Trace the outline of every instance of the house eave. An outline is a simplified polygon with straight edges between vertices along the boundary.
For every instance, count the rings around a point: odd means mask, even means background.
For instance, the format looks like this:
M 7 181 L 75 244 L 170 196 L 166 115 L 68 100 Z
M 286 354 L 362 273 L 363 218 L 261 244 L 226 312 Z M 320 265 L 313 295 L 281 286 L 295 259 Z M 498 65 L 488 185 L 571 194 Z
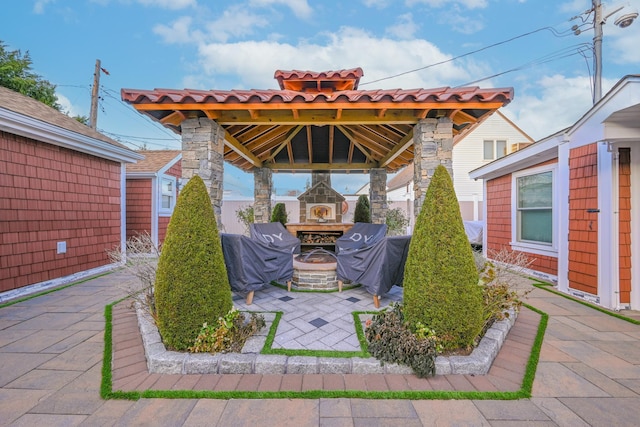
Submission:
M 129 149 L 116 146 L 100 140 L 76 133 L 6 109 L 0 107 L 0 130 L 43 142 L 106 159 L 122 163 L 133 163 L 145 157 Z

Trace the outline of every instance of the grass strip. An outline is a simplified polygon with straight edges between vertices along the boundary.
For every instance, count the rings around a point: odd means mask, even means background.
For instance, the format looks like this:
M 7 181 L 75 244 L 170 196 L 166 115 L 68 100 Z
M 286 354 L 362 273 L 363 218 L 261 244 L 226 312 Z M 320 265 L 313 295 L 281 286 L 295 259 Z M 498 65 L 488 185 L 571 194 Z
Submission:
M 334 398 L 353 398 L 385 400 L 389 399 L 434 400 L 517 400 L 531 397 L 531 392 L 537 368 L 541 348 L 548 320 L 548 315 L 542 311 L 526 304 L 523 305 L 541 315 L 536 336 L 527 365 L 520 390 L 509 392 L 451 391 L 428 390 L 424 391 L 409 390 L 399 391 L 326 390 L 290 391 L 273 391 L 269 392 L 245 391 L 174 390 L 149 390 L 138 392 L 113 391 L 111 374 L 112 348 L 112 307 L 114 303 L 105 307 L 105 351 L 103 359 L 101 397 L 105 399 L 116 399 L 137 400 L 141 398 L 194 399 L 307 399 Z M 277 312 L 265 345 L 271 346 L 282 312 Z M 354 316 L 361 314 L 369 314 L 372 312 L 363 312 L 356 314 L 354 311 Z
M 575 302 L 592 309 L 608 315 L 625 321 L 633 324 L 640 325 L 640 320 L 634 319 L 615 312 L 613 312 L 605 308 L 595 305 L 583 300 L 574 297 L 565 293 L 552 289 L 553 285 L 545 282 L 540 282 L 531 284 L 535 287 L 552 293 Z

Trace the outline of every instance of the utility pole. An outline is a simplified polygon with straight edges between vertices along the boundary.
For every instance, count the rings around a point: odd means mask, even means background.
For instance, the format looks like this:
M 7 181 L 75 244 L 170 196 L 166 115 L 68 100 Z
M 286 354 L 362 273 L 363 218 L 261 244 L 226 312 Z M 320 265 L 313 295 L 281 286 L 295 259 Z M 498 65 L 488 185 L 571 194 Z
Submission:
M 594 83 L 593 104 L 596 104 L 602 97 L 602 52 L 603 26 L 605 22 L 603 18 L 601 0 L 592 0 L 592 4 L 594 12 L 594 36 L 593 40 L 594 54 Z
M 91 98 L 91 105 L 89 123 L 90 121 L 90 127 L 95 130 L 97 126 L 97 112 L 98 106 L 99 88 L 99 84 L 101 69 L 101 63 L 99 59 L 96 60 L 94 75 L 92 91 Z

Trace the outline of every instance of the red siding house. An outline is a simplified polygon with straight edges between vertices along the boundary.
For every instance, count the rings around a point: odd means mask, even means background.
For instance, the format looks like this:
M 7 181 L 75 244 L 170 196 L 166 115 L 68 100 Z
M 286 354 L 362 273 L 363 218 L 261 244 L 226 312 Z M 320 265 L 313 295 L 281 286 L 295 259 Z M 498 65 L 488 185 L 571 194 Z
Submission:
M 181 162 L 182 156 L 181 151 L 167 150 L 149 151 L 139 151 L 145 158 L 137 163 L 127 165 L 126 170 L 127 200 L 126 204 L 127 238 L 144 233 L 148 233 L 157 247 L 164 241 L 168 224 L 176 202 L 181 174 Z
M 558 290 L 610 309 L 640 309 L 640 179 L 640 75 L 631 75 L 622 79 L 574 125 L 514 153 L 470 172 L 471 179 L 484 179 L 485 210 L 484 251 L 489 258 L 494 251 L 505 249 L 524 253 L 531 262 L 531 273 L 557 283 Z
M 124 213 L 125 163 L 134 162 L 143 157 L 130 149 L 40 102 L 0 86 L 0 301 L 61 284 L 112 268 L 106 251 L 124 244 L 125 217 Z

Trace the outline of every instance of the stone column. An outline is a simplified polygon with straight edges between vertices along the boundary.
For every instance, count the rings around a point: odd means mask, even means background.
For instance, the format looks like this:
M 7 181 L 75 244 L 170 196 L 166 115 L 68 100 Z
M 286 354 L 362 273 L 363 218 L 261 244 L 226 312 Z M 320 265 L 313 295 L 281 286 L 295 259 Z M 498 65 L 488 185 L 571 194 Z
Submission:
M 216 218 L 218 229 L 222 228 L 221 214 L 223 191 L 224 129 L 214 121 L 206 118 L 197 118 L 184 120 L 181 125 L 182 141 L 182 178 L 188 180 L 197 175 L 202 178 L 208 191 Z
M 386 215 L 388 207 L 387 202 L 387 197 L 386 186 L 387 176 L 386 169 L 382 168 L 374 168 L 370 170 L 370 189 L 369 198 L 370 202 L 371 222 L 374 224 L 386 224 Z
M 418 216 L 425 197 L 428 186 L 437 166 L 442 164 L 448 170 L 453 180 L 452 158 L 453 142 L 453 122 L 448 118 L 442 118 L 438 119 L 423 119 L 415 125 L 413 137 L 414 147 L 414 208 L 415 218 Z
M 266 223 L 270 222 L 271 216 L 272 175 L 272 170 L 268 168 L 256 168 L 254 172 L 254 217 L 255 223 Z

